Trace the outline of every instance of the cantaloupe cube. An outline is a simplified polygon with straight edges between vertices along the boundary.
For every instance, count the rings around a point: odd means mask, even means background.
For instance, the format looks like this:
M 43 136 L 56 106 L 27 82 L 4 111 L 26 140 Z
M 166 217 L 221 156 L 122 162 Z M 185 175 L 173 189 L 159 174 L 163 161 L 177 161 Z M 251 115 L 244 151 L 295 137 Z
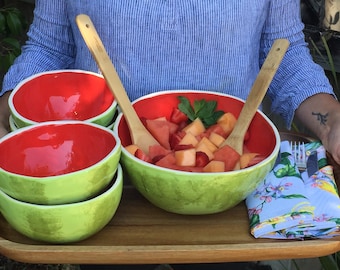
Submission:
M 203 146 L 204 146 L 210 150 L 211 152 L 215 152 L 217 150 L 217 146 L 213 143 L 206 137 L 203 137 L 199 142 L 196 147 L 197 152 L 198 151 L 197 148 L 199 148 Z
M 186 133 L 183 138 L 182 138 L 178 144 L 181 145 L 193 145 L 195 147 L 198 143 L 198 141 L 195 136 L 191 133 Z
M 130 154 L 135 155 L 135 153 L 139 147 L 137 145 L 133 144 L 126 146 L 125 148 Z
M 181 166 L 195 166 L 196 164 L 196 152 L 195 148 L 192 148 L 188 149 L 175 151 L 176 165 Z
M 228 135 L 230 134 L 234 127 L 237 120 L 235 116 L 232 113 L 228 112 L 224 114 L 217 120 L 217 124 L 219 124 L 223 129 L 226 133 Z
M 225 163 L 223 161 L 219 161 L 214 160 L 210 161 L 204 168 L 203 166 L 203 171 L 206 172 L 224 172 L 225 170 Z
M 259 154 L 255 153 L 243 153 L 240 157 L 240 168 L 242 169 L 247 167 L 251 160 L 257 156 Z
M 190 133 L 195 136 L 197 136 L 204 132 L 205 130 L 204 124 L 202 122 L 199 118 L 196 118 L 195 120 L 185 127 L 183 129 L 186 133 Z
M 214 132 L 212 132 L 211 134 L 210 132 L 209 139 L 212 143 L 218 147 L 224 142 L 225 138 L 222 136 Z
M 206 144 L 203 143 L 196 146 L 196 152 L 203 152 L 208 156 L 209 160 L 212 160 L 214 158 L 214 154 L 209 148 Z

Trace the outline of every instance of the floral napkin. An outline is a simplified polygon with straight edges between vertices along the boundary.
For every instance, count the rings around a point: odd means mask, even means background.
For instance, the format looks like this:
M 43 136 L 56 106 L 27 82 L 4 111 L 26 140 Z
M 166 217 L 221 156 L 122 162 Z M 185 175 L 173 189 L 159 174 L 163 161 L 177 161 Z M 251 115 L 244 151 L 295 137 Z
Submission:
M 250 223 L 251 234 L 256 238 L 294 239 L 317 238 L 325 238 L 340 235 L 340 200 L 333 174 L 333 168 L 327 164 L 326 155 L 326 151 L 320 142 L 306 143 L 307 168 L 304 172 L 300 173 L 295 162 L 290 145 L 288 141 L 282 141 L 281 147 L 277 162 L 273 169 L 255 191 L 246 198 L 246 202 Z

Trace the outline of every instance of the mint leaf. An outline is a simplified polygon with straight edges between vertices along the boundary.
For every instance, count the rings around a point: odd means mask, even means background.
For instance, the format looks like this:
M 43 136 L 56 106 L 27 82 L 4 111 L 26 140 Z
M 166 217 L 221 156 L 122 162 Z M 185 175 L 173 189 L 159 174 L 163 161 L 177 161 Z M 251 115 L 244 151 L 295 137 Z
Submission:
M 192 107 L 191 106 L 190 102 L 186 97 L 180 96 L 177 98 L 181 101 L 180 102 L 178 105 L 179 110 L 180 110 L 185 114 L 186 114 L 191 121 L 194 121 L 196 118 L 195 113 Z
M 180 96 L 177 98 L 181 101 L 178 105 L 179 110 L 180 110 L 187 115 L 190 121 L 194 121 L 196 118 L 200 118 L 200 119 L 206 127 L 216 124 L 217 120 L 225 113 L 222 111 L 216 111 L 217 106 L 217 102 L 213 100 L 209 101 L 207 101 L 203 99 L 194 101 L 192 106 L 190 102 L 186 97 Z

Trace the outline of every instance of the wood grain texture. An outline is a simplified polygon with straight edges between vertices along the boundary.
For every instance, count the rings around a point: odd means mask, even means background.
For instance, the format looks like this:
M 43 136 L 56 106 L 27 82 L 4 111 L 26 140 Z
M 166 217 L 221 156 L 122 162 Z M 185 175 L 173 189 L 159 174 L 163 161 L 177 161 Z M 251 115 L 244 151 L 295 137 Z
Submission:
M 249 234 L 248 219 L 244 202 L 229 210 L 218 214 L 197 216 L 190 216 L 168 213 L 152 205 L 147 201 L 131 186 L 125 186 L 121 204 L 116 214 L 109 224 L 101 231 L 92 237 L 79 243 L 63 245 L 52 245 L 33 241 L 19 234 L 0 216 L 0 253 L 17 261 L 32 263 L 38 263 L 105 264 L 135 264 L 182 263 L 233 262 L 295 258 L 318 257 L 334 253 L 340 249 L 340 238 L 335 238 L 324 240 L 305 240 L 307 241 L 255 239 Z

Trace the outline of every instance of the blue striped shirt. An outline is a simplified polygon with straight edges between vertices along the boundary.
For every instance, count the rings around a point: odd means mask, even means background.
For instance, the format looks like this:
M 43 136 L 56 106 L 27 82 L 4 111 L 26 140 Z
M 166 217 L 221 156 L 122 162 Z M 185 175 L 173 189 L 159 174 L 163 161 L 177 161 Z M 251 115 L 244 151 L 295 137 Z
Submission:
M 274 40 L 278 38 L 288 38 L 291 45 L 272 83 L 268 93 L 272 101 L 272 110 L 281 115 L 289 126 L 299 104 L 308 97 L 317 93 L 332 93 L 332 89 L 321 67 L 313 62 L 303 35 L 303 26 L 300 16 L 300 0 L 136 0 L 36 0 L 33 22 L 28 33 L 28 40 L 23 47 L 22 53 L 16 60 L 4 79 L 2 92 L 12 89 L 23 79 L 35 73 L 49 70 L 71 68 L 99 72 L 98 68 L 83 40 L 75 22 L 76 15 L 84 13 L 90 16 L 119 74 L 131 100 L 155 91 L 171 89 L 184 89 L 211 90 L 230 94 L 246 99 L 253 82 Z

